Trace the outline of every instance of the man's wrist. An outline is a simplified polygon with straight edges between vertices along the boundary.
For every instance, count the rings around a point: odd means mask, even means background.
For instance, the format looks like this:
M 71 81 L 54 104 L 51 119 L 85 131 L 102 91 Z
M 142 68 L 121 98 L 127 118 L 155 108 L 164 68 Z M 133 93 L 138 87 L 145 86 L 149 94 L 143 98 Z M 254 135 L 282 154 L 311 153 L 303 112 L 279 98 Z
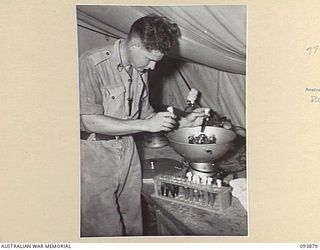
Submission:
M 142 122 L 140 124 L 141 127 L 139 128 L 142 129 L 144 131 L 148 132 L 152 132 L 149 124 L 150 120 L 156 113 L 154 112 L 150 114 L 145 118 L 138 121 Z
M 138 130 L 149 132 L 150 128 L 148 124 L 149 123 L 148 119 L 140 119 L 135 121 L 137 121 L 137 129 L 140 129 Z
M 188 122 L 186 118 L 184 117 L 180 117 L 179 124 L 179 128 L 187 127 L 188 126 L 187 123 Z

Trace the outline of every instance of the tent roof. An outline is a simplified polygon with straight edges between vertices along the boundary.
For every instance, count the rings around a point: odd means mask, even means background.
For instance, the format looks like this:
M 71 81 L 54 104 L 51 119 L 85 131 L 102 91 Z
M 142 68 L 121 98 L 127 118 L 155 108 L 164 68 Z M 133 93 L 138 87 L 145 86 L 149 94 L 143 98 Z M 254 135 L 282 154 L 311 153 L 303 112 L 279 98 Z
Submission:
M 213 6 L 134 6 L 89 5 L 80 5 L 77 7 L 79 19 L 119 37 L 124 37 L 128 32 L 131 24 L 137 19 L 147 14 L 154 13 L 164 15 L 178 24 L 181 30 L 182 35 L 179 41 L 179 46 L 174 49 L 169 55 L 201 64 L 223 71 L 241 74 L 245 74 L 246 68 L 246 6 L 234 5 L 225 6 L 221 5 Z

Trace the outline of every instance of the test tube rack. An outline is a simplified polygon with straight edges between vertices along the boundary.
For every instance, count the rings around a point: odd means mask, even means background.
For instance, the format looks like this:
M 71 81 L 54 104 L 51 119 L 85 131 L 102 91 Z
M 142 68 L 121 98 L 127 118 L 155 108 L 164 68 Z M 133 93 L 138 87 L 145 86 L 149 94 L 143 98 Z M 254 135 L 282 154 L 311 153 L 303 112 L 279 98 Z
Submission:
M 195 183 L 185 178 L 167 175 L 159 175 L 154 177 L 154 183 L 155 193 L 151 196 L 161 199 L 185 205 L 202 209 L 209 211 L 218 213 L 222 213 L 226 210 L 231 206 L 231 187 L 221 186 L 216 185 L 211 183 Z

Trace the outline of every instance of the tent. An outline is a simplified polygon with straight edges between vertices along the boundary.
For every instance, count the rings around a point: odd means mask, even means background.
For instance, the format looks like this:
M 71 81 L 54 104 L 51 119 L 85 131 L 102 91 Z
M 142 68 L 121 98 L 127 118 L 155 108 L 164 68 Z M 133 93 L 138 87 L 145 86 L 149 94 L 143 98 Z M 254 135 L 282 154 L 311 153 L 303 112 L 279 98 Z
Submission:
M 87 49 L 113 41 L 117 38 L 125 37 L 129 30 L 131 24 L 137 19 L 147 14 L 154 13 L 166 16 L 179 25 L 182 35 L 177 46 L 159 63 L 154 71 L 149 74 L 149 82 L 157 94 L 151 95 L 151 102 L 156 104 L 171 105 L 183 110 L 186 106 L 186 97 L 190 88 L 197 88 L 201 94 L 200 102 L 202 106 L 209 107 L 216 111 L 219 115 L 228 117 L 234 125 L 244 127 L 246 123 L 246 6 L 238 5 L 152 6 L 122 6 L 100 5 L 78 5 L 77 11 L 79 50 L 79 55 Z

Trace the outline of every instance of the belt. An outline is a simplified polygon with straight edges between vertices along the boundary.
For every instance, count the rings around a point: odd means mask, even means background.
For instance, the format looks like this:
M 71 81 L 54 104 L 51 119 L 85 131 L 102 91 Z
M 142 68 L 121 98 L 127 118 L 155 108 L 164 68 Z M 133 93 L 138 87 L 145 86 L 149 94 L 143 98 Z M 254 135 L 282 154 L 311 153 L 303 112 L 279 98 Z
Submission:
M 108 141 L 109 140 L 117 140 L 122 138 L 122 136 L 106 135 L 105 134 L 93 133 L 95 136 L 93 140 L 99 141 L 102 140 Z M 79 131 L 81 132 L 80 134 L 80 138 L 83 140 L 87 140 L 92 133 L 91 133 L 84 131 Z

